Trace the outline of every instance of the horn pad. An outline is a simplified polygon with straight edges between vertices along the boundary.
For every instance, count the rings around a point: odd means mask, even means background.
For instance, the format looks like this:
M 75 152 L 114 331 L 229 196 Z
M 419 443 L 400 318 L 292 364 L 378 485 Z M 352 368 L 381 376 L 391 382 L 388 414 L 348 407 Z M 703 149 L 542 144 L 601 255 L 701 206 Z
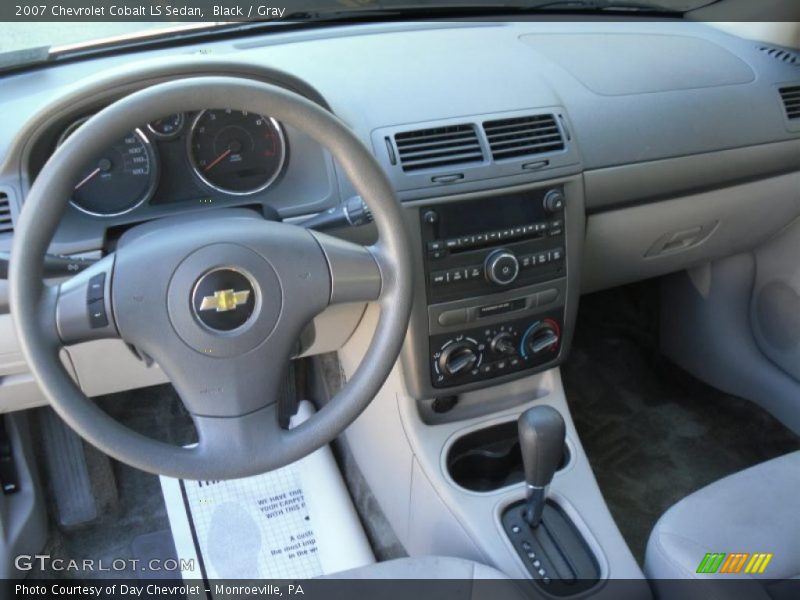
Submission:
M 199 249 L 188 256 L 177 268 L 170 282 L 167 297 L 169 318 L 175 330 L 185 343 L 203 354 L 220 357 L 231 357 L 250 351 L 269 337 L 282 313 L 283 294 L 279 276 L 267 260 L 256 252 L 238 244 L 216 243 Z

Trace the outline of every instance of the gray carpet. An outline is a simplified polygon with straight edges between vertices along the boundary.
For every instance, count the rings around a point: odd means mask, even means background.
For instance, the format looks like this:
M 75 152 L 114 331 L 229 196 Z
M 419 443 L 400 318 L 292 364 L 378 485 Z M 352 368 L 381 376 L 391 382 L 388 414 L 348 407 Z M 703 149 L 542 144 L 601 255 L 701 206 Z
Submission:
M 657 352 L 658 292 L 651 282 L 586 296 L 582 298 L 573 350 L 562 370 L 567 397 L 577 428 L 602 491 L 622 533 L 641 564 L 648 537 L 654 523 L 667 508 L 690 493 L 722 477 L 771 458 L 800 449 L 800 439 L 755 404 L 711 388 L 669 362 Z

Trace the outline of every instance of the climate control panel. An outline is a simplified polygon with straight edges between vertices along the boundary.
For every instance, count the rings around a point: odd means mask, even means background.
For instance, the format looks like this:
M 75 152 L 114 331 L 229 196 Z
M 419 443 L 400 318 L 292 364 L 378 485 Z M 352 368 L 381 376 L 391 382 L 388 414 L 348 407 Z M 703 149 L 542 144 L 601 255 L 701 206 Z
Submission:
M 485 380 L 542 365 L 558 357 L 561 338 L 562 311 L 558 310 L 535 318 L 523 318 L 500 324 L 471 329 L 455 334 L 443 334 L 430 337 L 431 353 L 431 382 L 434 387 L 440 388 Z

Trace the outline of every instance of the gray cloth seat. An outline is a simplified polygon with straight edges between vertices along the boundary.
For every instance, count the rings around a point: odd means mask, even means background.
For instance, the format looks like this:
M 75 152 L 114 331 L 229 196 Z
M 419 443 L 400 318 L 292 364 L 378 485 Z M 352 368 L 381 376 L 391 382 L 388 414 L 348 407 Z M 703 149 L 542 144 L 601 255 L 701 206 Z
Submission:
M 679 579 L 693 579 L 699 582 L 685 587 L 693 596 L 708 598 L 728 598 L 733 588 L 750 598 L 782 598 L 786 592 L 797 593 L 800 571 L 800 453 L 795 452 L 744 470 L 722 479 L 688 496 L 670 508 L 659 520 L 652 531 L 646 551 L 645 571 L 662 597 L 668 597 L 664 590 L 669 584 L 658 580 Z M 743 569 L 737 574 L 698 574 L 697 570 L 706 553 L 773 553 L 772 557 L 763 574 L 745 574 Z M 775 580 L 793 580 L 788 586 Z M 732 585 L 731 580 L 740 582 Z

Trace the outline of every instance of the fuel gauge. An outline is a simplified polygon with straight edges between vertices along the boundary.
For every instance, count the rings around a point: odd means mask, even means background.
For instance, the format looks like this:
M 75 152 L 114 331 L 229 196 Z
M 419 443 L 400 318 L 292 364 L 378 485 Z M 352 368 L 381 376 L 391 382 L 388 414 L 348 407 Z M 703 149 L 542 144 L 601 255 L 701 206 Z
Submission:
M 179 134 L 183 127 L 185 121 L 185 117 L 184 113 L 177 113 L 156 120 L 148 124 L 148 129 L 157 137 L 161 139 L 168 139 L 173 138 Z

